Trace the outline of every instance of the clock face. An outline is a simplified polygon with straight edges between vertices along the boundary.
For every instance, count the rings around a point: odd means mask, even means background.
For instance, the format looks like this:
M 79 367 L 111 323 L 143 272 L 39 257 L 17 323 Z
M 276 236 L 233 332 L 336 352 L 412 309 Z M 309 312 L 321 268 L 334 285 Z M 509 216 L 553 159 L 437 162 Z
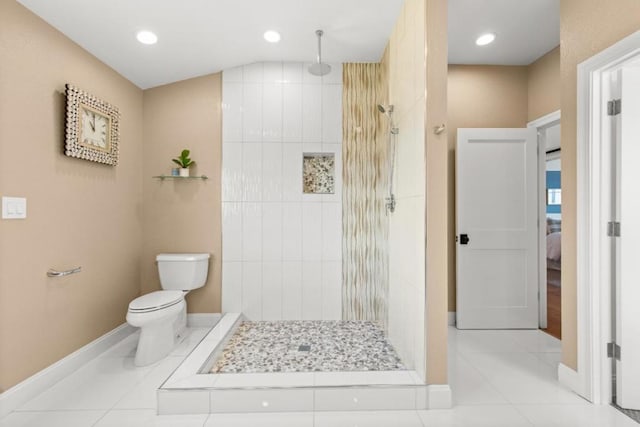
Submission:
M 101 150 L 109 150 L 110 140 L 109 136 L 110 118 L 86 106 L 82 105 L 80 109 L 81 110 L 80 133 L 80 143 L 87 146 Z

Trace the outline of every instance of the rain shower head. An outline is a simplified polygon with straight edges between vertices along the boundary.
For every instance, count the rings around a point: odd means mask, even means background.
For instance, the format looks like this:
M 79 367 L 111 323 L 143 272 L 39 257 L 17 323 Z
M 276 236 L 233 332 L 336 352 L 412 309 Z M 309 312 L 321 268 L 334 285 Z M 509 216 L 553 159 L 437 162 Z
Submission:
M 312 75 L 319 76 L 323 76 L 331 72 L 331 66 L 325 63 L 314 63 L 309 66 L 308 70 Z
M 323 35 L 323 30 L 316 30 L 316 34 L 318 39 L 318 49 L 317 62 L 309 66 L 308 70 L 312 75 L 319 76 L 323 76 L 331 72 L 331 66 L 325 63 L 322 63 L 321 50 L 321 38 Z

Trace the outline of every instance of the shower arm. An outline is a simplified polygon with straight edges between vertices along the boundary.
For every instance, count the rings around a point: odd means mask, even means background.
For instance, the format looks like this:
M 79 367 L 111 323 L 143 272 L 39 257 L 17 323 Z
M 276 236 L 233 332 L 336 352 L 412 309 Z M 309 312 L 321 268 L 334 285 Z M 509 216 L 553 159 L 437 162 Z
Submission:
M 321 38 L 323 35 L 323 30 L 317 30 L 316 32 L 317 38 L 318 50 L 317 59 L 317 63 L 320 64 L 322 63 L 321 48 Z

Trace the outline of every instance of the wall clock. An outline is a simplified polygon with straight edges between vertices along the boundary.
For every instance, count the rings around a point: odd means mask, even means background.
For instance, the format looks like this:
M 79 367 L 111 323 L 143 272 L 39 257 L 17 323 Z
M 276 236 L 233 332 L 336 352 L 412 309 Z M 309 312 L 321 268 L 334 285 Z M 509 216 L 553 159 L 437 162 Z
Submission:
M 65 154 L 68 156 L 116 166 L 118 162 L 119 124 L 119 112 L 116 107 L 70 84 L 66 84 L 66 131 Z

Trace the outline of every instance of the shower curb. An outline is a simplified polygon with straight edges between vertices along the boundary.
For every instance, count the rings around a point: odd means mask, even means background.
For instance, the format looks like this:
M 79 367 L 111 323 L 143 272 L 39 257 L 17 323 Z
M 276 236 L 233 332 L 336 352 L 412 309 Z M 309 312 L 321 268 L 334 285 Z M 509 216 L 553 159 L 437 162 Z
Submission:
M 450 407 L 451 393 L 448 385 L 425 385 L 415 371 L 331 372 L 311 372 L 248 374 L 213 374 L 209 372 L 212 361 L 212 354 L 218 353 L 243 319 L 240 313 L 226 313 L 184 361 L 157 391 L 158 413 L 162 415 L 249 412 L 254 413 L 281 412 L 389 410 L 408 410 Z

